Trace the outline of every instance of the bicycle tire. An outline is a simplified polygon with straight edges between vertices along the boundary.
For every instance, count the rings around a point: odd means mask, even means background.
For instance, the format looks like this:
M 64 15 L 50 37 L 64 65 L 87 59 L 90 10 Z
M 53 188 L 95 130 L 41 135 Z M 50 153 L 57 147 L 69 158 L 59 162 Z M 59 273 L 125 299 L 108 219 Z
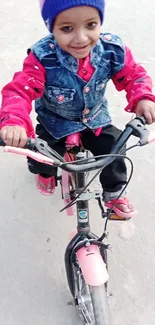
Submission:
M 80 269 L 74 266 L 73 267 L 74 279 L 75 297 L 75 301 L 78 308 L 80 312 L 80 316 L 81 316 L 84 322 L 84 324 L 97 325 L 112 325 L 110 312 L 107 294 L 106 285 L 96 286 L 91 286 L 86 284 L 82 273 Z
M 93 307 L 94 317 L 94 325 L 112 325 L 110 311 L 109 307 L 107 294 L 106 290 L 105 285 L 100 285 L 102 286 L 89 286 L 90 293 Z

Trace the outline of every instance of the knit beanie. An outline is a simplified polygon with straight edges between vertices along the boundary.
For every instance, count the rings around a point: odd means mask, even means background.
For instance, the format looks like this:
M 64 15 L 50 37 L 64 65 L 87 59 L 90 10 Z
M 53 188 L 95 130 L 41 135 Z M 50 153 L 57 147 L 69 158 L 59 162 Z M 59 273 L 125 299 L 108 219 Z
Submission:
M 54 21 L 57 15 L 61 13 L 62 11 L 78 6 L 90 6 L 96 8 L 99 12 L 101 20 L 101 23 L 103 23 L 104 16 L 104 12 L 105 0 L 39 0 L 40 4 L 41 12 L 43 19 L 46 25 L 50 32 L 52 32 L 53 26 Z

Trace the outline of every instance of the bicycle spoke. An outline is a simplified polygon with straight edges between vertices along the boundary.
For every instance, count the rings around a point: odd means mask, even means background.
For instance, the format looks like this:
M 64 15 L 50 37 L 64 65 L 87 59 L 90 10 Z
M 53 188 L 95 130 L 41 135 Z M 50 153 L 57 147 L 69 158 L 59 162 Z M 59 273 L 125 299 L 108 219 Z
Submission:
M 94 325 L 93 321 L 92 316 L 93 318 L 93 311 L 91 299 L 90 293 L 87 285 L 86 285 L 82 275 L 80 269 L 79 270 L 75 270 L 76 281 L 77 293 L 76 297 L 79 311 L 80 311 L 80 314 L 86 325 L 87 324 Z

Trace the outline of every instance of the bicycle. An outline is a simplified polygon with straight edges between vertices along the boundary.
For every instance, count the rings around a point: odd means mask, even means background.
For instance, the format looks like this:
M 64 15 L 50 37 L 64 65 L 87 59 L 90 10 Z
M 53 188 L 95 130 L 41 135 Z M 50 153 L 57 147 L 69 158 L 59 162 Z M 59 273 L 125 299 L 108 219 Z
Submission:
M 68 285 L 76 306 L 79 310 L 84 320 L 84 324 L 101 325 L 112 325 L 108 300 L 107 287 L 109 278 L 108 269 L 108 263 L 107 252 L 110 246 L 104 242 L 107 238 L 107 226 L 109 220 L 128 220 L 117 216 L 114 212 L 112 208 L 105 210 L 101 201 L 101 193 L 98 191 L 91 192 L 87 189 L 90 184 L 101 171 L 104 168 L 118 157 L 123 157 L 129 160 L 131 164 L 131 172 L 125 187 L 128 185 L 133 173 L 133 165 L 131 159 L 121 154 L 121 149 L 132 135 L 139 138 L 138 143 L 129 147 L 126 151 L 137 146 L 142 146 L 155 140 L 155 134 L 150 134 L 145 126 L 146 122 L 145 117 L 137 117 L 128 123 L 110 154 L 91 158 L 85 157 L 85 150 L 81 146 L 73 146 L 70 153 L 67 152 L 64 158 L 57 153 L 44 141 L 40 139 L 28 139 L 27 144 L 25 148 L 21 148 L 5 146 L 5 143 L 1 140 L 0 146 L 4 146 L 4 151 L 19 154 L 33 158 L 37 161 L 51 165 L 62 169 L 62 177 L 59 178 L 62 188 L 62 194 L 66 205 L 61 211 L 67 209 L 68 215 L 73 214 L 72 206 L 76 203 L 77 211 L 77 230 L 70 241 L 65 252 L 65 263 Z M 96 199 L 101 210 L 101 214 L 105 221 L 104 231 L 100 237 L 97 236 L 90 231 L 89 212 L 89 200 Z M 86 180 L 85 173 L 97 169 L 99 170 L 86 185 Z

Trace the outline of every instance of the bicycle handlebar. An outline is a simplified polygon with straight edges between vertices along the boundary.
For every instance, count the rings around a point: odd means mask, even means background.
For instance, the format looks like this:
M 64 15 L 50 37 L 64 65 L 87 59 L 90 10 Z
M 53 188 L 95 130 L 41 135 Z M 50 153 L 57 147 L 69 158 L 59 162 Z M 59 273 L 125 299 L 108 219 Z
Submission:
M 124 130 L 121 134 L 115 145 L 112 150 L 109 157 L 98 158 L 96 161 L 82 163 L 82 161 L 76 161 L 75 164 L 68 163 L 63 160 L 63 157 L 60 161 L 60 156 L 58 157 L 57 153 L 53 149 L 48 146 L 47 142 L 38 138 L 34 139 L 29 138 L 25 148 L 22 148 L 6 146 L 4 142 L 0 139 L 0 146 L 4 146 L 4 152 L 10 152 L 15 153 L 27 156 L 32 158 L 39 162 L 55 166 L 65 170 L 69 172 L 73 172 L 77 173 L 89 171 L 99 169 L 112 163 L 116 158 L 114 155 L 120 154 L 119 153 L 132 134 L 140 139 L 138 143 L 141 147 L 142 146 L 149 143 L 155 140 L 155 134 L 151 135 L 146 127 L 145 128 L 146 121 L 145 117 L 137 117 L 130 121 L 126 126 Z

